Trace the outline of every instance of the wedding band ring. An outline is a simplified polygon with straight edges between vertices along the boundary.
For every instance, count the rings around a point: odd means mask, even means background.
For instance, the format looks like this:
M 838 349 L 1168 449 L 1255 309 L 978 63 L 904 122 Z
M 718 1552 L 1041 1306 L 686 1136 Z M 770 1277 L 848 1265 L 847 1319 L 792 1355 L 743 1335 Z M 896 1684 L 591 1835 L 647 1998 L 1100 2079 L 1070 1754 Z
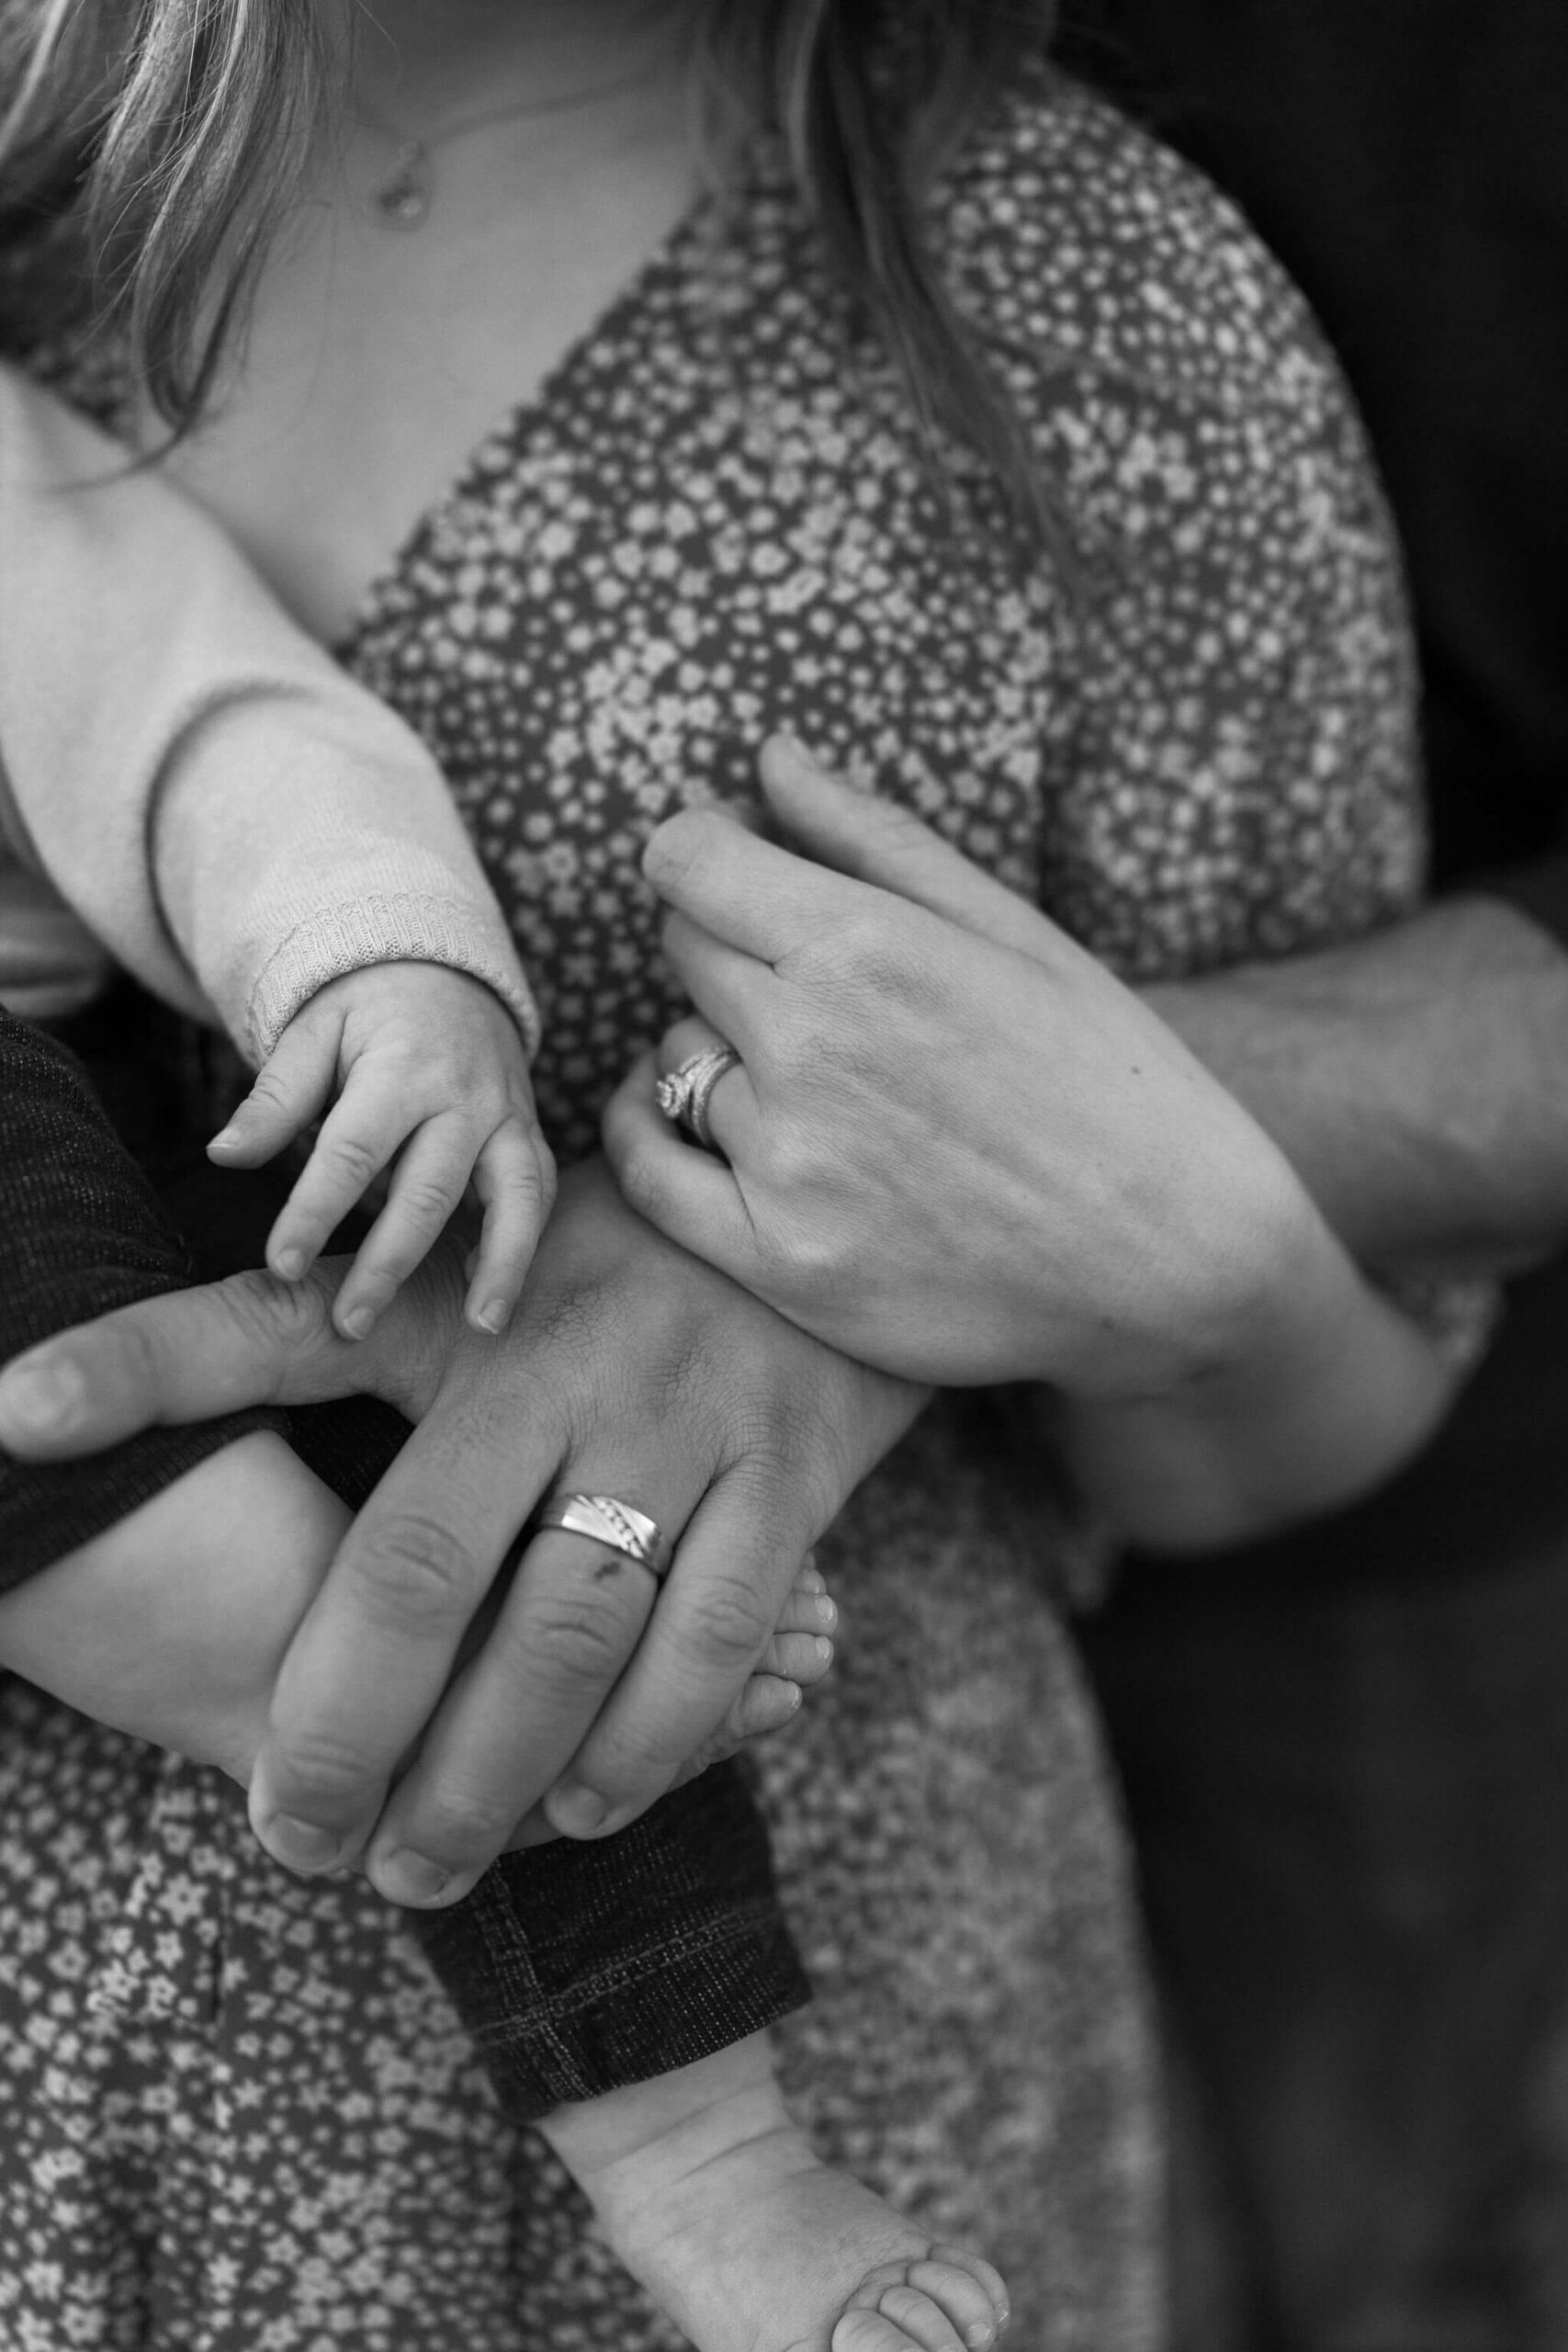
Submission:
M 680 1125 L 700 1147 L 712 1152 L 716 1148 L 709 1123 L 709 1102 L 716 1085 L 726 1071 L 740 1064 L 741 1057 L 734 1046 L 723 1042 L 690 1057 L 675 1071 L 659 1080 L 656 1091 L 659 1108 L 666 1118 Z
M 532 1523 L 536 1528 L 556 1528 L 588 1537 L 646 1567 L 656 1579 L 662 1579 L 672 1563 L 674 1545 L 651 1518 L 614 1498 L 558 1489 L 543 1500 Z

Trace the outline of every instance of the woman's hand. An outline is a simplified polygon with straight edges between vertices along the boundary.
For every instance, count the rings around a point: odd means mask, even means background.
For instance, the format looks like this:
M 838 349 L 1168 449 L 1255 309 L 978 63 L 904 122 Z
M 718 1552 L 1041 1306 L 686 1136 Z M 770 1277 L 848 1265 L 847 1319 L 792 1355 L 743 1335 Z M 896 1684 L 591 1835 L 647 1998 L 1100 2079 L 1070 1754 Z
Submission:
M 653 1107 L 651 1062 L 628 1080 L 606 1115 L 607 1146 L 628 1195 L 645 1214 L 815 1332 L 869 1362 L 942 1383 L 1043 1376 L 1065 1392 L 1057 1430 L 1085 1496 L 1130 1539 L 1169 1551 L 1219 1548 L 1347 1500 L 1386 1476 L 1429 1435 L 1450 1403 L 1458 1375 L 1440 1345 L 1364 1282 L 1273 1145 L 1142 1002 L 1033 909 L 988 879 L 910 816 L 838 786 L 791 746 L 772 745 L 763 763 L 773 811 L 824 866 L 810 866 L 716 819 L 682 815 L 654 836 L 649 869 L 673 908 L 666 944 L 708 1022 L 681 1023 L 658 1057 L 668 1069 L 721 1033 L 744 1057 L 709 1095 L 708 1125 L 731 1165 L 681 1142 Z
M 659 1236 L 630 1213 L 601 1162 L 565 1179 L 513 1326 L 498 1340 L 465 1329 L 457 1254 L 448 1248 L 426 1261 L 366 1342 L 343 1342 L 330 1325 L 334 1268 L 292 1288 L 256 1275 L 144 1304 L 32 1351 L 24 1367 L 37 1393 L 62 1384 L 67 1407 L 52 1435 L 7 1417 L 7 1378 L 0 1376 L 0 1436 L 37 1458 L 90 1450 L 155 1419 L 195 1419 L 252 1401 L 304 1402 L 369 1389 L 420 1424 L 341 1548 L 281 1667 L 252 1792 L 253 1817 L 267 1848 L 295 1869 L 327 1870 L 361 1858 L 393 1900 L 447 1903 L 464 1893 L 541 1798 L 553 1826 L 579 1835 L 621 1827 L 656 1798 L 721 1725 L 769 1643 L 804 1555 L 866 1472 L 919 1409 L 919 1393 L 836 1357 Z M 618 1496 L 677 1538 L 676 1562 L 663 1586 L 624 1556 L 553 1529 L 531 1539 L 481 1647 L 453 1676 L 459 1648 L 520 1529 L 546 1492 L 558 1487 Z
M 710 1094 L 710 1127 L 728 1161 L 689 1147 L 655 1110 L 653 1060 L 639 1065 L 606 1114 L 605 1145 L 627 1198 L 650 1221 L 835 1348 L 905 1376 L 946 1385 L 1040 1377 L 1100 1398 L 1161 1391 L 1222 1360 L 1312 1209 L 1272 1143 L 1137 998 L 1039 912 L 985 876 L 908 815 L 836 784 L 791 744 L 772 743 L 761 771 L 773 810 L 810 857 L 793 855 L 712 813 L 680 814 L 652 837 L 645 869 L 670 908 L 665 948 L 704 1019 L 681 1024 L 663 1043 L 657 1067 L 668 1071 L 719 1034 L 742 1055 Z

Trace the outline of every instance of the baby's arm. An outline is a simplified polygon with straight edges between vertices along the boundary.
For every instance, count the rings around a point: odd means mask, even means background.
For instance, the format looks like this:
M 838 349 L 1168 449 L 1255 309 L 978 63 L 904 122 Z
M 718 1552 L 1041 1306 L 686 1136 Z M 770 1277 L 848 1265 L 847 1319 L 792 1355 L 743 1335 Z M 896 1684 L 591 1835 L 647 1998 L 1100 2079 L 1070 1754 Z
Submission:
M 536 1041 L 536 1016 L 509 935 L 434 762 L 397 717 L 349 680 L 290 620 L 224 535 L 199 509 L 51 396 L 0 369 L 0 826 L 123 964 L 180 1008 L 221 1021 L 253 1064 L 266 1064 L 302 1011 L 331 983 L 387 965 L 438 967 L 478 986 L 422 985 L 468 1033 L 464 1072 L 479 1067 L 513 1123 L 503 1177 L 487 1165 L 479 1182 L 497 1204 L 473 1309 L 516 1291 L 548 1193 L 549 1161 L 534 1126 L 521 1057 Z M 289 1041 L 296 1091 L 313 1040 L 316 1061 L 328 1057 L 337 1001 Z M 378 1267 L 381 1286 L 410 1250 L 406 1227 Z M 275 1115 L 266 1130 L 275 1149 L 289 1129 Z

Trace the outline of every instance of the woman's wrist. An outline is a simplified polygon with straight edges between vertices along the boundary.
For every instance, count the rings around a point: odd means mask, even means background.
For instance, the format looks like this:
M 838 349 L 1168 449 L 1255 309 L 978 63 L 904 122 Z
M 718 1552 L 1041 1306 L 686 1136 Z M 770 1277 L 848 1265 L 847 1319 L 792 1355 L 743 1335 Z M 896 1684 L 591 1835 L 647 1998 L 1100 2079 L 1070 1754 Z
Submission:
M 1105 1404 L 1069 1400 L 1066 1414 L 1068 1445 L 1085 1490 L 1130 1542 L 1175 1552 L 1219 1549 L 1344 1504 L 1393 1473 L 1438 1425 L 1454 1390 L 1455 1372 L 1423 1329 L 1366 1281 L 1303 1193 L 1280 1228 L 1268 1271 L 1214 1351 L 1161 1391 Z

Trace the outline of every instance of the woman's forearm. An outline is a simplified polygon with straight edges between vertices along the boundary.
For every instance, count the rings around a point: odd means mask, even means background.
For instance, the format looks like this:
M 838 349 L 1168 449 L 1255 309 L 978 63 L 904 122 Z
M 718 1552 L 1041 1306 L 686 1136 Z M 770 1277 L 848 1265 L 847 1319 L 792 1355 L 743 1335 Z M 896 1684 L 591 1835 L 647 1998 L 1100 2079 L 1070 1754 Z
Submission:
M 1303 1209 L 1293 1248 L 1281 1250 L 1274 1277 L 1250 1322 L 1224 1360 L 1164 1393 L 1110 1403 L 1066 1400 L 1062 1421 L 1072 1465 L 1086 1497 L 1130 1543 L 1158 1550 L 1196 1553 L 1220 1549 L 1332 1509 L 1383 1481 L 1416 1452 L 1441 1421 L 1461 1374 L 1439 1344 L 1410 1317 L 1367 1283 L 1314 1214 Z

